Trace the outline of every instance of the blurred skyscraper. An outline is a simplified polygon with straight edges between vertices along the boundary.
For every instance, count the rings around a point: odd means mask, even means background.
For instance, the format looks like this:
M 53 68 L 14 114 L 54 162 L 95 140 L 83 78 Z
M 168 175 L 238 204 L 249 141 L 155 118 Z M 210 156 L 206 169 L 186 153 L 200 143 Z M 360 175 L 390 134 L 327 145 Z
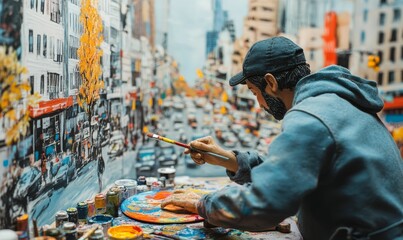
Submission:
M 213 23 L 213 27 L 212 31 L 208 31 L 206 34 L 206 56 L 215 49 L 220 31 L 222 30 L 225 24 L 228 19 L 228 13 L 222 9 L 222 0 L 213 0 L 213 5 L 212 3 L 214 14 Z

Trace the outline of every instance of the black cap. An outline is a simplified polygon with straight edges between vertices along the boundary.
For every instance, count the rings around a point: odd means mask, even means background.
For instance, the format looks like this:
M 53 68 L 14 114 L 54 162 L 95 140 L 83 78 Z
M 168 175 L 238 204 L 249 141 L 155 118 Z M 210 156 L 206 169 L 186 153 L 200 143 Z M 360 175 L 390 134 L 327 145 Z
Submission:
M 234 86 L 240 84 L 245 84 L 246 79 L 253 76 L 262 76 L 268 73 L 274 73 L 292 69 L 298 65 L 306 63 L 303 49 L 287 38 L 283 37 L 274 37 L 254 43 L 248 52 L 243 63 L 243 71 L 237 74 L 230 79 L 230 86 Z

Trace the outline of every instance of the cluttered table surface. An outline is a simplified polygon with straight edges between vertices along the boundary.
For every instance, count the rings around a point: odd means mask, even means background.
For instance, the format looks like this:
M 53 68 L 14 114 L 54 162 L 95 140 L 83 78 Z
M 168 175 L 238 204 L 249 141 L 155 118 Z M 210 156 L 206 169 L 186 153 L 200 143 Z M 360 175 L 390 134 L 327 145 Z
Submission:
M 262 232 L 250 232 L 233 229 L 229 229 L 218 227 L 213 227 L 205 225 L 202 221 L 197 221 L 190 223 L 168 223 L 162 224 L 139 221 L 127 216 L 127 210 L 126 215 L 122 213 L 121 217 L 115 218 L 112 223 L 113 226 L 125 224 L 134 224 L 141 227 L 143 231 L 143 238 L 146 239 L 273 239 L 280 240 L 284 239 L 293 240 L 302 239 L 295 222 L 293 218 L 286 219 L 282 224 L 288 228 L 288 231 L 283 231 L 277 227 L 277 230 Z M 227 177 L 209 178 L 190 178 L 185 176 L 175 177 L 175 188 L 178 189 L 184 188 L 201 189 L 219 189 L 228 185 L 233 184 Z

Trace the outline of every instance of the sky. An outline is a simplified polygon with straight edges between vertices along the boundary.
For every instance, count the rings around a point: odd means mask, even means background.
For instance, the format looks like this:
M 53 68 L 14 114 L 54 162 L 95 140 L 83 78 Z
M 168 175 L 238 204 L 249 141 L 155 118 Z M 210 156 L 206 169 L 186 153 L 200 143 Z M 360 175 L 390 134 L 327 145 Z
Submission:
M 171 0 L 169 21 L 168 54 L 174 57 L 179 64 L 181 74 L 185 77 L 186 81 L 192 86 L 195 81 L 197 68 L 202 68 L 205 61 L 205 48 L 206 42 L 205 38 L 206 32 L 212 29 L 213 25 L 213 12 L 211 0 Z M 237 36 L 242 36 L 243 20 L 247 13 L 248 5 L 248 0 L 223 0 L 223 9 L 228 11 L 229 16 L 234 22 Z

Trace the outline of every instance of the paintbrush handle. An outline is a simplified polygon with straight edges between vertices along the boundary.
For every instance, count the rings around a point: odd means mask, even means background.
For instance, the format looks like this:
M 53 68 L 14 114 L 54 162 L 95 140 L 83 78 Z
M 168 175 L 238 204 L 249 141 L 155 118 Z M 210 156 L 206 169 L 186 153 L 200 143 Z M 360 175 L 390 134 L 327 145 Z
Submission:
M 204 154 L 205 154 L 219 158 L 225 160 L 229 160 L 229 158 L 225 156 L 215 153 L 207 151 L 205 151 L 197 149 L 190 147 L 190 150 Z

